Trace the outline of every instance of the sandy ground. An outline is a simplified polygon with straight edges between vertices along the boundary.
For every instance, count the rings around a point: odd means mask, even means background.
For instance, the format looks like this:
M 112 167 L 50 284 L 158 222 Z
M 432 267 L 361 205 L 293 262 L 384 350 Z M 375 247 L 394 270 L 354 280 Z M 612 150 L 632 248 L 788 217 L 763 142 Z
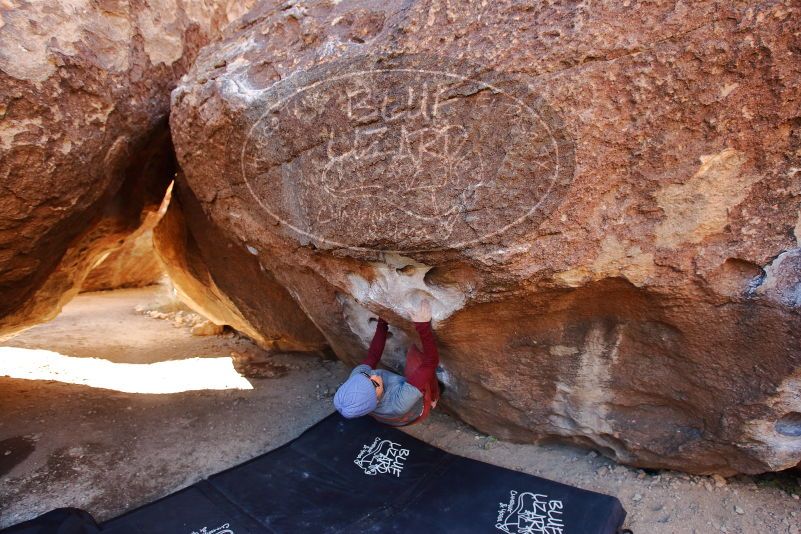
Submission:
M 320 357 L 287 354 L 267 357 L 248 341 L 231 334 L 208 337 L 192 336 L 188 325 L 174 325 L 170 320 L 153 318 L 135 310 L 166 299 L 164 287 L 85 294 L 71 302 L 56 320 L 28 331 L 6 342 L 5 346 L 48 350 L 81 358 L 99 357 L 118 363 L 150 363 L 191 358 L 229 356 L 233 351 L 258 358 L 243 371 L 254 388 L 250 390 L 206 390 L 167 394 L 124 393 L 81 385 L 0 377 L 0 528 L 60 506 L 75 506 L 89 510 L 99 520 L 107 519 L 283 444 L 332 412 L 330 396 L 349 371 L 343 364 Z M 594 452 L 563 445 L 520 445 L 495 440 L 444 414 L 435 412 L 426 423 L 408 429 L 410 434 L 454 453 L 619 497 L 628 512 L 627 526 L 639 534 L 727 532 L 731 533 L 801 533 L 801 490 L 795 475 L 739 477 L 727 481 L 672 472 L 650 472 L 617 465 Z

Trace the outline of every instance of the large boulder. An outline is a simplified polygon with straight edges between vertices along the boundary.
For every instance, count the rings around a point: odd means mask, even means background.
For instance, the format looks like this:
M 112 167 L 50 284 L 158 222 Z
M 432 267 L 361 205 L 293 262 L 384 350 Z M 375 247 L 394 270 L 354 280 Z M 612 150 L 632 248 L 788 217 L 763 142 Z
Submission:
M 252 0 L 130 0 L 50 2 L 27 2 L 12 0 L 0 7 L 0 194 L 0 337 L 53 317 L 63 304 L 79 290 L 82 280 L 99 259 L 121 245 L 158 206 L 176 169 L 168 129 L 169 93 L 195 57 L 200 47 L 219 35 L 222 27 L 251 7 Z
M 586 3 L 450 2 L 346 2 L 262 3 L 238 22 L 225 40 L 205 48 L 172 95 L 171 131 L 182 172 L 180 192 L 198 206 L 185 216 L 188 228 L 214 227 L 231 242 L 226 261 L 207 266 L 212 276 L 249 280 L 223 289 L 229 300 L 242 299 L 264 278 L 282 284 L 343 360 L 353 364 L 364 355 L 378 313 L 393 325 L 386 362 L 399 367 L 404 344 L 414 341 L 406 313 L 422 295 L 433 300 L 434 326 L 441 351 L 446 406 L 481 431 L 512 440 L 562 439 L 593 447 L 625 463 L 706 473 L 753 473 L 795 466 L 801 459 L 801 324 L 798 249 L 801 236 L 801 117 L 799 111 L 801 16 L 797 3 L 716 1 L 647 3 L 610 1 Z M 239 311 L 253 325 L 266 308 Z

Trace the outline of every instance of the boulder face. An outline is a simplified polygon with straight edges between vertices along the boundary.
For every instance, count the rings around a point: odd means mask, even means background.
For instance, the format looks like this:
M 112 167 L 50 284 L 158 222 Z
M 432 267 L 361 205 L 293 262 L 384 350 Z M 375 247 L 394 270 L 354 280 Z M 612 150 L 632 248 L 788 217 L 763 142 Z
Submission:
M 148 211 L 139 227 L 125 238 L 118 248 L 100 257 L 81 283 L 80 292 L 85 292 L 144 287 L 156 284 L 165 279 L 166 271 L 154 248 L 153 230 L 166 212 L 171 199 L 172 186 L 169 186 L 158 210 Z
M 219 35 L 220 29 L 251 6 L 249 0 L 132 0 L 49 2 L 20 2 L 13 0 L 0 7 L 0 185 L 4 191 L 0 197 L 0 335 L 7 335 L 51 317 L 79 290 L 82 280 L 99 259 L 116 248 L 157 208 L 176 169 L 166 118 L 169 110 L 169 92 L 194 59 L 200 47 Z
M 793 2 L 640 3 L 611 1 L 524 5 L 514 2 L 405 2 L 304 2 L 280 8 L 264 2 L 235 24 L 225 40 L 205 48 L 172 95 L 171 130 L 181 170 L 179 195 L 197 206 L 184 214 L 188 228 L 214 227 L 231 245 L 225 261 L 208 265 L 210 276 L 252 280 L 220 289 L 231 300 L 248 298 L 261 279 L 276 280 L 314 323 L 340 358 L 353 364 L 365 355 L 376 315 L 385 316 L 393 327 L 384 362 L 398 369 L 405 344 L 413 341 L 407 310 L 424 296 L 432 300 L 435 332 L 440 346 L 446 407 L 482 431 L 510 440 L 563 439 L 598 449 L 624 463 L 705 473 L 754 473 L 791 467 L 801 462 L 801 321 L 797 259 L 801 234 L 801 120 L 798 97 L 801 14 Z M 265 307 L 238 310 L 251 325 L 275 311 Z
M 243 245 L 234 242 L 202 215 L 199 204 L 189 190 L 179 184 L 179 191 L 173 191 L 166 213 L 154 230 L 155 249 L 182 301 L 194 310 L 217 325 L 229 325 L 252 338 L 260 346 L 271 351 L 324 351 L 327 346 L 325 338 L 301 309 L 285 287 L 278 282 Z M 195 223 L 190 227 L 187 223 L 187 218 Z
M 127 288 L 138 288 L 156 284 L 165 276 L 165 271 L 153 248 L 152 228 L 128 237 L 122 246 L 105 256 L 88 274 L 81 285 L 81 292 L 100 291 Z

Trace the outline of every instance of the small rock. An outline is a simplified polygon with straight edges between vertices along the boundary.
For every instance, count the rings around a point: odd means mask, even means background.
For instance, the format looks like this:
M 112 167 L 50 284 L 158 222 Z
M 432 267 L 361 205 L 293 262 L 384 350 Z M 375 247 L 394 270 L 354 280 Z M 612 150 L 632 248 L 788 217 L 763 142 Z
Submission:
M 487 450 L 491 449 L 497 441 L 495 437 L 490 435 L 490 436 L 485 437 L 487 438 L 480 444 L 481 449 Z
M 742 515 L 744 514 L 744 510 L 740 507 L 735 505 L 734 510 L 738 515 Z
M 632 499 L 634 502 L 638 502 L 642 499 L 642 495 L 640 493 L 636 493 L 633 497 Z
M 791 494 L 792 498 L 796 500 L 797 500 L 801 499 L 798 494 Z
M 718 474 L 711 475 L 715 482 L 715 487 L 721 488 L 727 485 L 727 483 L 726 479 L 722 476 Z
M 594 458 L 598 456 L 598 454 L 594 451 L 590 451 L 586 456 L 590 458 Z
M 218 325 L 208 320 L 203 322 L 192 327 L 191 331 L 192 335 L 199 336 L 214 336 L 222 334 L 224 330 L 224 325 Z

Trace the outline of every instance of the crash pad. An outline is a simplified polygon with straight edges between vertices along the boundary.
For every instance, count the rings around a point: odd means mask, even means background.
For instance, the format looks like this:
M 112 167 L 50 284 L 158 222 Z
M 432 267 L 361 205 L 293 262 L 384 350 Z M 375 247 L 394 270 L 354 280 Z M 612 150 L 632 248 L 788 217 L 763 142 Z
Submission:
M 334 413 L 282 447 L 100 525 L 103 533 L 121 534 L 151 532 L 196 534 L 331 533 L 458 533 L 489 532 L 513 534 L 613 534 L 620 531 L 626 514 L 617 498 L 454 455 L 425 443 L 397 429 L 382 425 L 368 417 L 350 420 Z

